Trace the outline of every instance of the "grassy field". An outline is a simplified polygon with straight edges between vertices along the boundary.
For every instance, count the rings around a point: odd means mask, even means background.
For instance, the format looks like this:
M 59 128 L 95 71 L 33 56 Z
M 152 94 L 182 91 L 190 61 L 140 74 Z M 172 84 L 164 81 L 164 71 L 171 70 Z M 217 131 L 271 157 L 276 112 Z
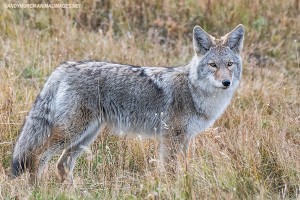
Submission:
M 119 0 L 101 1 L 86 1 L 77 9 L 20 9 L 6 8 L 3 2 L 0 6 L 0 193 L 0 199 L 280 199 L 300 199 L 300 0 L 272 0 L 268 1 L 252 0 L 207 0 L 203 1 L 183 0 L 178 1 L 164 0 L 145 1 L 139 0 Z M 28 111 L 49 75 L 62 62 L 84 60 L 107 60 L 138 65 L 172 66 L 186 64 L 193 57 L 192 38 L 192 30 L 195 25 L 199 25 L 215 36 L 222 36 L 240 23 L 244 24 L 246 31 L 243 55 L 244 70 L 242 82 L 230 105 L 222 117 L 208 130 L 197 136 L 193 144 L 192 154 L 188 165 L 182 164 L 182 170 L 173 177 L 157 173 L 156 165 L 157 153 L 157 140 L 144 140 L 114 137 L 108 134 L 102 134 L 86 153 L 78 161 L 75 171 L 75 185 L 62 184 L 55 178 L 55 160 L 50 164 L 44 180 L 38 185 L 30 185 L 26 174 L 12 181 L 9 177 L 12 149 Z M 24 3 L 50 3 L 47 1 L 36 1 L 25 0 Z M 81 3 L 78 1 L 69 1 L 69 3 Z

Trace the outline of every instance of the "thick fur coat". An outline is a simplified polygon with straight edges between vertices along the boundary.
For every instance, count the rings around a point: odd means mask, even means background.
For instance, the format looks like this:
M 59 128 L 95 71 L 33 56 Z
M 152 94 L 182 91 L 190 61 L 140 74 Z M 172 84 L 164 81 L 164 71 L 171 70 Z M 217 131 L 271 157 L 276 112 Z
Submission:
M 72 172 L 75 165 L 76 158 L 81 154 L 83 150 L 93 142 L 104 126 L 112 132 L 121 135 L 128 134 L 132 135 L 157 136 L 160 140 L 160 148 L 162 160 L 167 163 L 175 159 L 175 155 L 179 152 L 186 153 L 190 139 L 213 124 L 216 119 L 220 116 L 228 105 L 241 79 L 242 65 L 240 54 L 243 46 L 244 30 L 243 26 L 239 25 L 231 32 L 219 39 L 215 39 L 198 26 L 194 27 L 193 38 L 193 43 L 196 54 L 188 65 L 177 67 L 157 67 L 135 66 L 104 62 L 91 61 L 77 62 L 66 62 L 61 65 L 52 73 L 35 102 L 22 129 L 21 134 L 15 146 L 12 164 L 13 175 L 16 176 L 28 169 L 33 174 L 40 176 L 45 165 L 54 154 L 64 150 L 57 164 L 59 174 L 62 180 L 72 176 Z

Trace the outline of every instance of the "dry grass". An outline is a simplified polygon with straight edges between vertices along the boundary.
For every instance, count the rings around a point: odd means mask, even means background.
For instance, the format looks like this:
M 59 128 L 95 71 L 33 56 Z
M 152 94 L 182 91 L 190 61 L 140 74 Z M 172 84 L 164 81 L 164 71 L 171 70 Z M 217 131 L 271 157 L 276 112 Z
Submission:
M 110 0 L 112 1 L 84 2 L 81 9 L 7 9 L 0 6 L 0 154 L 0 198 L 51 199 L 243 199 L 299 199 L 300 189 L 300 51 L 299 35 L 300 29 L 299 0 L 256 1 L 240 0 L 220 1 L 208 0 L 201 3 L 190 0 L 174 2 L 170 1 Z M 59 184 L 54 175 L 55 171 L 53 163 L 49 168 L 44 181 L 38 186 L 29 185 L 26 175 L 11 181 L 8 176 L 13 145 L 19 133 L 20 128 L 36 96 L 41 89 L 48 75 L 63 61 L 91 59 L 115 61 L 125 63 L 147 65 L 178 65 L 187 63 L 193 54 L 191 36 L 193 26 L 199 24 L 209 32 L 219 36 L 227 32 L 240 22 L 246 26 L 246 37 L 243 57 L 244 61 L 243 81 L 231 104 L 225 113 L 211 128 L 196 138 L 193 145 L 194 149 L 188 166 L 183 165 L 183 170 L 173 178 L 156 174 L 155 161 L 157 155 L 156 140 L 122 139 L 103 134 L 87 154 L 79 159 L 75 172 L 75 184 L 71 186 Z

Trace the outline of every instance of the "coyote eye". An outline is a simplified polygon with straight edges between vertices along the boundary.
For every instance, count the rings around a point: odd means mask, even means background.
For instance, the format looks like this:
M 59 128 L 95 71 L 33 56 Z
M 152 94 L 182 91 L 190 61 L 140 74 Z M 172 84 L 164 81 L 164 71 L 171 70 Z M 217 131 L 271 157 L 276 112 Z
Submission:
M 210 66 L 216 68 L 218 66 L 214 63 L 209 63 Z
M 233 64 L 233 62 L 228 62 L 228 66 L 232 66 Z

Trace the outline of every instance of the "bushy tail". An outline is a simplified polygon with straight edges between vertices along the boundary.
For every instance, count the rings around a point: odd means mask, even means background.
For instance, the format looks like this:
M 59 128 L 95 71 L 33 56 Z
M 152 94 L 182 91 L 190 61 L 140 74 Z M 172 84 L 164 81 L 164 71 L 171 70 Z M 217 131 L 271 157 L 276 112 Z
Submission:
M 50 116 L 51 108 L 50 104 L 53 97 L 53 95 L 49 94 L 43 96 L 39 95 L 36 100 L 22 129 L 21 133 L 15 146 L 12 161 L 12 176 L 16 177 L 28 170 L 30 173 L 34 172 L 37 163 L 37 156 L 41 153 L 41 149 L 45 143 L 46 139 L 50 136 L 52 124 L 52 120 Z

